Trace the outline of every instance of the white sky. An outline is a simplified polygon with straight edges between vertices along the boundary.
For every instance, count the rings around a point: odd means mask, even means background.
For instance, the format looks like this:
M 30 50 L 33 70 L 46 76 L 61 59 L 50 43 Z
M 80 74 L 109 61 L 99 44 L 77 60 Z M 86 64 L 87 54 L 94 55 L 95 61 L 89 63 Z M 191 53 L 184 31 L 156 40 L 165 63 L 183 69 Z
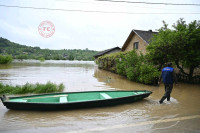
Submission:
M 194 20 L 200 20 L 200 14 L 136 14 L 114 13 L 81 12 L 65 11 L 41 10 L 2 7 L 0 6 L 0 37 L 6 38 L 13 42 L 14 42 L 29 46 L 38 46 L 42 48 L 57 49 L 83 49 L 87 48 L 91 50 L 95 50 L 99 51 L 118 46 L 121 48 L 132 29 L 144 30 L 148 30 L 152 29 L 154 31 L 162 26 L 163 26 L 162 21 L 166 21 L 170 26 L 180 18 L 184 18 L 188 23 Z M 180 6 L 135 4 L 125 3 L 103 2 L 92 0 L 1 0 L 0 5 L 9 5 L 26 7 L 49 8 L 56 9 L 97 11 L 110 12 L 118 12 L 141 13 L 200 13 L 200 6 Z M 38 27 L 41 22 L 47 20 L 48 20 L 54 23 L 55 27 L 55 32 L 53 36 L 49 38 L 42 37 L 38 32 Z M 187 3 L 200 4 L 199 0 L 150 0 L 144 0 L 142 1 L 149 2 L 183 3 Z M 134 1 L 141 1 L 139 0 L 131 0 Z

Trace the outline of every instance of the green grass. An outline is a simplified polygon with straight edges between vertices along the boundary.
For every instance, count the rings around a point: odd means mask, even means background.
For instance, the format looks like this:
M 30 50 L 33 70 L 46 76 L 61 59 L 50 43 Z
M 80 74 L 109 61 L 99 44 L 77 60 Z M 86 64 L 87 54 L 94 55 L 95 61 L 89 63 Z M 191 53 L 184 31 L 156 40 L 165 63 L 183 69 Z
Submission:
M 58 92 L 62 92 L 64 88 L 64 87 L 63 83 L 62 83 L 58 85 L 49 81 L 49 82 L 45 83 L 47 84 L 42 84 L 38 83 L 34 84 L 26 83 L 26 84 L 21 86 L 19 85 L 13 86 L 9 85 L 5 85 L 1 83 L 0 84 L 0 94 L 20 94 L 37 93 L 47 93 Z

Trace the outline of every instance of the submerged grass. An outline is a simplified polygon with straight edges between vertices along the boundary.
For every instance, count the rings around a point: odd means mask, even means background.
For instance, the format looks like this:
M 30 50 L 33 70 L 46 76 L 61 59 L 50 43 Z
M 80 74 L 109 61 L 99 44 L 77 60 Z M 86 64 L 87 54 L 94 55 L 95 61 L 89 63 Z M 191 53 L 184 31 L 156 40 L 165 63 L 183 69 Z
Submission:
M 26 84 L 21 86 L 19 85 L 13 86 L 9 85 L 5 85 L 1 83 L 0 84 L 0 94 L 19 94 L 36 93 L 47 93 L 58 92 L 62 92 L 64 88 L 64 87 L 63 83 L 62 83 L 58 85 L 49 81 L 49 82 L 45 83 L 47 84 L 42 84 L 38 83 L 34 84 L 26 83 Z

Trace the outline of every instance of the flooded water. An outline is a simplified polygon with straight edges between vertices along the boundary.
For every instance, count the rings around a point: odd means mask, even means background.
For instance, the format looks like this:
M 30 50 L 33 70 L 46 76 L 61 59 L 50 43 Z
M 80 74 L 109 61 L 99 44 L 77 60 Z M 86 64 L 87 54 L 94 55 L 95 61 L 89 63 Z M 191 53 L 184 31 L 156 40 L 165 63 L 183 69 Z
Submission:
M 9 65 L 0 65 L 0 82 L 7 84 L 20 85 L 27 83 L 25 82 L 34 83 L 38 82 L 41 83 L 46 83 L 48 80 L 56 83 L 64 83 L 66 92 L 78 91 L 117 90 L 149 90 L 153 92 L 148 98 L 138 102 L 111 107 L 85 109 L 61 111 L 50 111 L 46 112 L 36 111 L 21 111 L 9 110 L 4 107 L 2 103 L 0 103 L 0 132 L 10 133 L 41 132 L 46 132 L 50 133 L 55 132 L 68 133 L 80 133 L 85 132 L 94 133 L 104 133 L 139 132 L 143 133 L 150 132 L 155 133 L 184 132 L 200 132 L 200 85 L 196 85 L 180 83 L 178 86 L 174 86 L 172 97 L 170 102 L 165 101 L 161 106 L 158 102 L 164 93 L 164 87 L 161 83 L 160 87 L 150 86 L 137 83 L 126 80 L 125 78 L 113 73 L 98 69 L 94 62 L 76 61 L 47 61 L 43 62 L 35 61 L 15 61 Z

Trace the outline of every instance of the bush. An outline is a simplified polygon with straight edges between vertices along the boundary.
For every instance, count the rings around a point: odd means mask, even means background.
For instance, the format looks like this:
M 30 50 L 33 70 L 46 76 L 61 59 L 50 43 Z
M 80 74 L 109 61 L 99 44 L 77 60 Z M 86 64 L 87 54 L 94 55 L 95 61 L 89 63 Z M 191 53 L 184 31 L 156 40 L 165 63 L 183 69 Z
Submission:
M 116 59 L 116 64 L 117 62 L 116 67 L 116 73 L 120 74 L 121 75 L 126 76 L 126 63 L 127 65 L 126 61 L 125 54 L 121 53 L 119 57 Z
M 123 70 L 123 75 L 124 75 L 130 80 L 146 84 L 151 84 L 153 83 L 155 79 L 159 77 L 160 73 L 156 67 L 149 62 L 148 62 L 146 57 L 143 55 L 142 54 L 138 55 L 136 51 L 130 51 L 125 54 L 122 61 L 117 63 L 117 72 L 122 72 Z M 122 68 L 118 67 L 121 66 L 122 66 Z M 123 67 L 124 65 L 124 69 Z
M 11 55 L 4 55 L 6 56 L 0 55 L 0 64 L 6 64 L 12 62 L 12 58 L 13 59 Z
M 142 54 L 138 55 L 136 51 L 132 51 L 128 52 L 123 52 L 112 54 L 106 55 L 99 58 L 98 59 L 98 63 L 100 67 L 106 70 L 112 71 L 124 76 L 126 76 L 129 80 L 138 82 L 146 84 L 153 84 L 154 81 L 159 77 L 160 73 L 156 67 L 150 62 L 147 60 L 148 58 Z
M 136 81 L 138 82 L 139 80 L 138 79 L 140 75 L 140 66 L 136 66 L 134 67 L 130 67 L 126 69 L 126 75 L 129 80 Z
M 153 83 L 155 79 L 159 77 L 160 73 L 153 65 L 149 64 L 142 64 L 140 67 L 140 72 L 139 76 L 138 81 L 139 82 L 147 84 Z
M 45 60 L 45 58 L 43 57 L 41 57 L 39 58 L 40 62 L 44 62 Z
M 115 53 L 102 56 L 97 59 L 96 63 L 98 64 L 99 68 L 101 68 L 109 71 L 116 72 L 116 59 L 118 59 L 121 54 L 120 51 L 119 53 Z

